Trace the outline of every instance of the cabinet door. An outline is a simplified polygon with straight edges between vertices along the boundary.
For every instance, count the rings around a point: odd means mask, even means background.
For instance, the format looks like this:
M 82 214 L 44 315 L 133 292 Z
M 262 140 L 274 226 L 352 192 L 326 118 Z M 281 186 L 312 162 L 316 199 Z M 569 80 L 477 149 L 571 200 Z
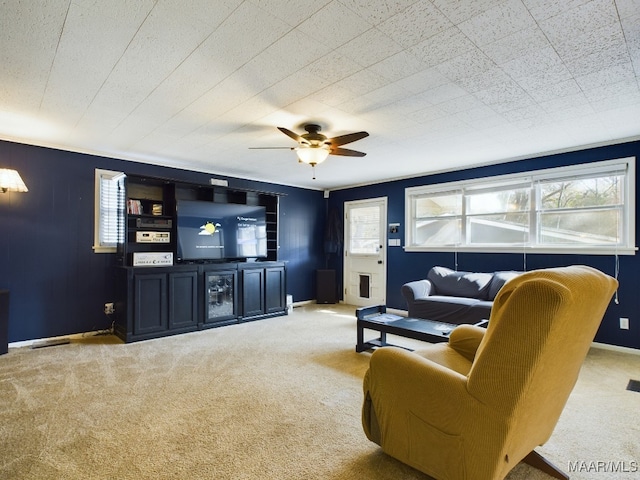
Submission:
M 179 272 L 168 274 L 169 288 L 169 328 L 173 329 L 197 326 L 198 318 L 198 280 L 197 271 L 191 272 Z
M 134 276 L 134 287 L 135 297 L 133 334 L 136 335 L 148 334 L 167 330 L 167 274 L 157 273 L 159 274 L 138 274 Z
M 266 313 L 272 313 L 281 312 L 286 309 L 286 292 L 285 271 L 284 267 L 270 267 L 265 269 L 265 309 Z
M 205 310 L 204 323 L 214 323 L 237 318 L 237 272 L 234 270 L 205 271 L 204 300 L 204 306 Z
M 242 270 L 243 288 L 242 296 L 243 300 L 243 316 L 246 317 L 260 315 L 264 313 L 264 302 L 263 289 L 264 269 L 260 268 Z

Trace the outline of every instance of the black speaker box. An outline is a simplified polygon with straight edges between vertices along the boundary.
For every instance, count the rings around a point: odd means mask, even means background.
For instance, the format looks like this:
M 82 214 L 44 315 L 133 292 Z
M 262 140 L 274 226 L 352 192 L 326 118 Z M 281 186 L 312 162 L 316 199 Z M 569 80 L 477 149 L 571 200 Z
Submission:
M 4 354 L 8 353 L 8 328 L 9 306 L 9 290 L 0 290 L 0 354 Z
M 317 270 L 317 277 L 316 281 L 317 285 L 317 294 L 316 298 L 318 304 L 333 304 L 337 303 L 336 271 L 326 269 L 324 270 Z

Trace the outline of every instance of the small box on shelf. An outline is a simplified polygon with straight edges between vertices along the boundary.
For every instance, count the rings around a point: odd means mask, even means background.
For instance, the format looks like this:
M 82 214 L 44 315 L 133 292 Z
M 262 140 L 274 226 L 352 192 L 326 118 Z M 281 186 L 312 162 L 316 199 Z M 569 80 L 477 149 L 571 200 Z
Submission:
M 144 213 L 142 203 L 140 200 L 133 199 L 129 199 L 127 202 L 127 210 L 129 214 L 136 215 L 140 215 Z

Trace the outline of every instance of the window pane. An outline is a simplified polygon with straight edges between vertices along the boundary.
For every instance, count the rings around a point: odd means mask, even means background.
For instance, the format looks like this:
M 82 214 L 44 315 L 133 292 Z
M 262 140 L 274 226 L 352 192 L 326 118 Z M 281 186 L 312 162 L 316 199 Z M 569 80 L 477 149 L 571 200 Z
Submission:
M 380 238 L 380 209 L 377 205 L 370 207 L 351 208 L 350 212 L 350 245 L 349 252 L 357 254 L 375 254 L 379 252 Z
M 544 244 L 580 244 L 603 245 L 614 245 L 620 242 L 621 234 L 621 225 L 620 210 L 616 209 L 606 210 L 577 211 L 550 213 L 540 213 L 540 220 L 541 229 L 539 243 Z
M 456 193 L 443 195 L 438 195 L 416 198 L 415 203 L 415 215 L 417 218 L 432 217 L 438 217 L 452 215 L 460 215 L 462 211 L 462 196 L 460 192 Z
M 456 245 L 460 243 L 461 227 L 461 222 L 460 218 L 450 218 L 448 219 L 438 219 L 419 221 L 415 223 L 415 231 L 413 236 L 414 240 L 414 246 Z
M 512 213 L 510 214 L 486 215 L 469 218 L 467 230 L 470 244 L 519 244 L 528 243 L 529 239 L 529 215 L 525 213 Z
M 614 175 L 595 178 L 576 179 L 567 181 L 547 182 L 540 184 L 540 199 L 542 210 L 553 209 L 590 207 L 592 206 L 619 205 L 622 203 L 623 194 L 622 187 L 622 176 Z
M 468 214 L 481 214 L 503 212 L 521 212 L 529 210 L 529 190 L 521 189 L 513 189 L 515 190 L 490 192 L 478 194 L 471 194 L 467 196 L 468 200 Z

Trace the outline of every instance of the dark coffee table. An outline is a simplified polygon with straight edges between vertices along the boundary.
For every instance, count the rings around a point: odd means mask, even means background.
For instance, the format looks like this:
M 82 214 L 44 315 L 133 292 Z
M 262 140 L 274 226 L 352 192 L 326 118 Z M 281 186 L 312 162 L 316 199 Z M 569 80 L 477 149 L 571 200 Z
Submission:
M 380 305 L 369 307 L 364 307 L 356 309 L 357 327 L 357 336 L 356 353 L 379 347 L 392 345 L 387 342 L 386 335 L 391 334 L 412 339 L 435 343 L 448 341 L 450 332 L 458 325 L 424 319 L 410 318 L 386 313 L 386 306 Z M 364 329 L 380 332 L 379 337 L 372 340 L 364 340 Z

